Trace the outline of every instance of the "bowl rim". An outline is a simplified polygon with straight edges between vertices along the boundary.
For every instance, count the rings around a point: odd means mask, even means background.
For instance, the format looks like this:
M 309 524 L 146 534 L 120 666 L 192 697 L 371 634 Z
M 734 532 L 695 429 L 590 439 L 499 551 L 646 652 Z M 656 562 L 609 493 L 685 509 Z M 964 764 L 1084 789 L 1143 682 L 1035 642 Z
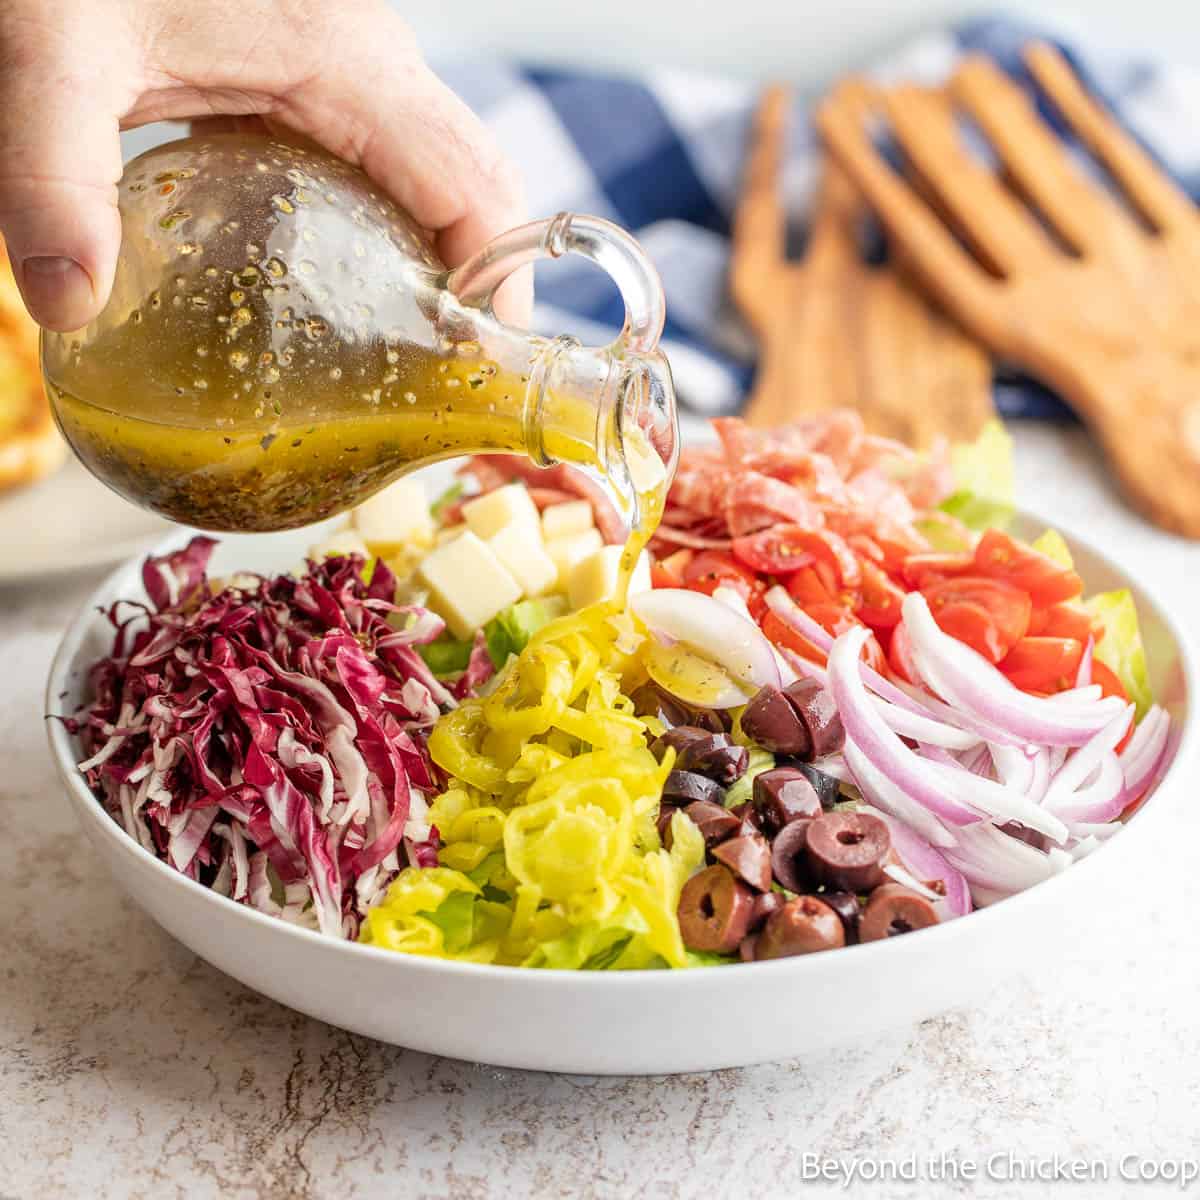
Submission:
M 324 951 L 392 964 L 384 969 L 462 976 L 463 980 L 502 979 L 521 985 L 582 986 L 596 988 L 671 987 L 698 974 L 707 979 L 742 979 L 741 973 L 725 967 L 803 974 L 865 967 L 866 954 L 883 964 L 885 956 L 912 953 L 918 944 L 926 953 L 962 938 L 964 927 L 986 937 L 985 922 L 991 924 L 1059 894 L 1065 881 L 1095 874 L 1097 862 L 1112 859 L 1112 846 L 1126 843 L 1129 829 L 1146 827 L 1148 813 L 1162 814 L 1184 765 L 1195 755 L 1200 741 L 1200 656 L 1193 638 L 1171 610 L 1152 597 L 1156 613 L 1176 645 L 1190 712 L 1177 737 L 1174 760 L 1150 796 L 1127 823 L 1127 828 L 1070 867 L 1017 894 L 956 919 L 917 931 L 917 936 L 844 946 L 835 953 L 797 956 L 759 963 L 713 964 L 679 970 L 642 968 L 624 971 L 584 971 L 561 968 L 537 968 L 458 961 L 404 953 L 356 941 L 337 939 L 274 917 L 226 897 L 176 871 L 133 839 L 104 809 L 76 769 L 77 759 L 57 702 L 69 689 L 68 670 L 94 620 L 107 607 L 102 601 L 121 575 L 136 568 L 145 555 L 163 553 L 197 532 L 186 528 L 175 530 L 147 550 L 125 559 L 105 576 L 69 622 L 51 664 L 44 695 L 44 716 L 51 755 L 82 825 L 87 823 L 111 844 L 158 875 L 168 889 L 180 887 L 235 918 Z M 1128 573 L 1088 539 L 1071 532 L 1063 536 L 1128 581 Z M 1058 526 L 1031 509 L 1017 509 L 1017 516 L 1054 528 Z

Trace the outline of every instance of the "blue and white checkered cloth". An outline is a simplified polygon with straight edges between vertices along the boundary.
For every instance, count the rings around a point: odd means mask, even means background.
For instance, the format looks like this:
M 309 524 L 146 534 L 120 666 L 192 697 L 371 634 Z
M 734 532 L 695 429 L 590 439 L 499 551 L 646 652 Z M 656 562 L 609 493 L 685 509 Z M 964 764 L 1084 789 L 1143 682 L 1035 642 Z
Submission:
M 635 233 L 657 265 L 667 291 L 668 319 L 664 347 L 672 362 L 681 404 L 697 416 L 737 411 L 753 376 L 754 346 L 729 302 L 726 282 L 731 214 L 736 203 L 750 123 L 761 89 L 749 83 L 665 69 L 634 79 L 487 62 L 444 67 L 441 76 L 484 117 L 526 176 L 531 212 L 541 216 L 568 209 L 608 217 Z M 932 84 L 944 79 L 964 52 L 984 50 L 1026 87 L 1033 87 L 1019 59 L 1022 46 L 1034 36 L 1058 43 L 1089 88 L 1098 94 L 1196 200 L 1200 201 L 1200 73 L 1103 51 L 1081 39 L 995 17 L 920 37 L 880 63 L 871 74 L 880 79 L 908 78 Z M 547 332 L 570 332 L 595 345 L 608 340 L 623 318 L 623 306 L 610 281 L 589 264 L 568 260 L 539 269 L 537 325 Z M 788 209 L 800 227 L 819 174 L 820 148 L 808 121 L 797 120 L 782 189 Z M 1054 397 L 1029 379 L 998 371 L 996 403 L 1005 415 L 1061 419 L 1069 414 Z M 1066 135 L 1044 103 L 1040 111 Z

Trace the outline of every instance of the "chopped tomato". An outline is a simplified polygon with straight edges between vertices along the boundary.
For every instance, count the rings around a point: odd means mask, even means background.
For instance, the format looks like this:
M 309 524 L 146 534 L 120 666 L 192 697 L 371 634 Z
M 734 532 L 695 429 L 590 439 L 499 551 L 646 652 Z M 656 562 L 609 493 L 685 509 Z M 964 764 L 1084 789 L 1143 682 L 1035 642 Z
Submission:
M 936 553 L 911 554 L 905 559 L 902 570 L 903 579 L 913 590 L 923 590 L 927 584 L 969 573 L 974 569 L 974 558 L 972 554 Z
M 872 535 L 872 539 L 879 548 L 883 555 L 883 565 L 889 574 L 898 579 L 902 577 L 905 564 L 909 558 L 913 556 L 913 548 L 911 544 L 885 535 L 879 531 Z
M 1091 670 L 1092 674 L 1092 683 L 1100 685 L 1103 697 L 1117 696 L 1128 703 L 1128 695 L 1124 686 L 1117 675 L 1108 667 L 1098 660 L 1093 659 Z
M 702 550 L 697 553 L 683 566 L 682 574 L 685 585 L 712 576 L 726 580 L 738 579 L 755 586 L 759 582 L 754 573 L 737 561 L 730 553 L 720 550 Z
M 1082 594 L 1082 582 L 1078 574 L 998 530 L 988 530 L 981 538 L 975 550 L 975 569 L 982 574 L 1005 581 L 1026 591 L 1036 606 L 1046 607 L 1076 598 Z
M 870 561 L 881 566 L 886 565 L 886 556 L 884 551 L 875 539 L 864 534 L 851 534 L 845 539 L 848 546 L 864 561 Z
M 814 560 L 804 541 L 805 530 L 800 526 L 790 525 L 779 525 L 748 536 L 734 538 L 732 546 L 733 552 L 737 559 L 758 572 L 775 575 L 786 575 L 811 564 Z
M 959 577 L 932 582 L 922 589 L 934 618 L 943 631 L 972 647 L 993 663 L 999 663 L 1027 633 L 1032 609 L 1028 595 L 1021 589 L 998 580 L 975 577 Z
M 803 658 L 820 663 L 825 663 L 826 655 L 794 629 L 774 612 L 769 609 L 764 613 L 761 622 L 761 628 L 768 640 L 778 647 L 787 648 Z
M 861 564 L 862 582 L 861 601 L 856 610 L 857 617 L 865 624 L 876 630 L 894 627 L 901 620 L 901 608 L 905 595 L 904 591 L 891 581 L 883 570 L 872 562 L 865 560 Z
M 1021 638 L 1000 664 L 1000 668 L 1013 684 L 1023 690 L 1045 694 L 1052 694 L 1074 686 L 1083 652 L 1083 644 L 1076 639 L 1038 636 Z
M 844 539 L 830 530 L 808 528 L 798 525 L 781 525 L 746 537 L 733 539 L 733 553 L 744 563 L 760 572 L 777 575 L 786 575 L 811 565 L 816 566 L 833 590 L 856 589 L 861 581 L 859 561 Z
M 682 588 L 685 584 L 685 570 L 696 554 L 692 549 L 681 549 L 665 557 L 657 560 L 652 564 L 651 571 L 652 586 L 656 588 Z
M 813 604 L 830 604 L 836 602 L 836 592 L 829 589 L 814 567 L 805 567 L 790 576 L 786 584 L 787 590 L 794 601 L 806 610 Z
M 737 592 L 742 596 L 752 617 L 757 621 L 765 610 L 764 584 L 754 573 L 725 552 L 713 550 L 704 550 L 695 555 L 682 569 L 683 587 L 710 595 L 720 586 L 728 587 Z
M 788 649 L 803 658 L 823 664 L 827 660 L 825 654 L 774 612 L 768 609 L 761 620 L 761 627 L 765 636 L 776 646 Z M 835 637 L 858 624 L 842 606 L 827 604 L 808 607 L 804 610 L 831 635 Z M 863 659 L 877 671 L 886 672 L 887 662 L 880 644 L 872 636 L 864 646 Z
M 1030 635 L 1074 638 L 1085 644 L 1090 637 L 1097 641 L 1103 633 L 1103 625 L 1094 620 L 1086 610 L 1074 603 L 1066 602 L 1044 608 L 1035 608 L 1031 617 L 1029 631 Z

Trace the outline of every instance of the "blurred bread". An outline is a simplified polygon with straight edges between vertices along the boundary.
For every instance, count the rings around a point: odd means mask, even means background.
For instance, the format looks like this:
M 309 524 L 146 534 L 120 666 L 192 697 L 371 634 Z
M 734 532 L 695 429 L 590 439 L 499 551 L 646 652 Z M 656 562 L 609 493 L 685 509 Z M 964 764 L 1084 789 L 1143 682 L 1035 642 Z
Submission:
M 0 493 L 37 481 L 58 468 L 66 458 L 67 449 L 55 426 L 43 387 L 38 354 L 38 328 L 24 308 L 6 252 L 0 242 Z

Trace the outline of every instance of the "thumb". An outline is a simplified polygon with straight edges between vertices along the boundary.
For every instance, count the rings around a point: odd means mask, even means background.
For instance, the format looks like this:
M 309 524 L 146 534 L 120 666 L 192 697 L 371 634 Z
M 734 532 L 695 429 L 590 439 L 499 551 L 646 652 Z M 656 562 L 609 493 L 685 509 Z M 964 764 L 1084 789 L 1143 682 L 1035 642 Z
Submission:
M 0 226 L 25 304 L 36 321 L 48 329 L 64 332 L 82 327 L 97 316 L 108 299 L 120 245 L 121 229 L 116 188 L 122 169 L 118 122 L 115 106 L 106 106 L 94 84 L 54 73 L 49 88 L 44 65 L 35 73 L 27 68 L 10 68 L 0 74 Z

